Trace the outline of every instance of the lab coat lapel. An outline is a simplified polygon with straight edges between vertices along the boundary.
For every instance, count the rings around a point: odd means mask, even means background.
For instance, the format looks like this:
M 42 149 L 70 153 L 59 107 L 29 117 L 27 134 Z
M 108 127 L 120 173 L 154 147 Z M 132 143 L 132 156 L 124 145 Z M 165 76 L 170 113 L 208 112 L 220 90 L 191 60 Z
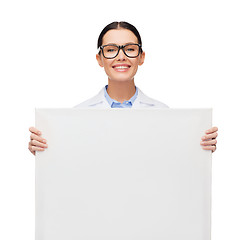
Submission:
M 134 102 L 132 106 L 133 109 L 148 107 L 155 106 L 155 104 L 147 98 L 145 94 L 138 88 L 138 95 Z
M 89 107 L 100 108 L 111 108 L 104 95 L 104 90 L 105 86 L 99 93 L 99 94 L 96 95 L 94 99 L 94 101 L 89 104 Z

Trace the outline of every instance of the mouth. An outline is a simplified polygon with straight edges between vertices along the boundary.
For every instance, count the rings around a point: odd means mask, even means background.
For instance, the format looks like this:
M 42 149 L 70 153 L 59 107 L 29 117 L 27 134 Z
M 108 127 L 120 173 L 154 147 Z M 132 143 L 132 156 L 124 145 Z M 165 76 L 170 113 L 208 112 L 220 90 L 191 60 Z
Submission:
M 131 66 L 127 64 L 115 64 L 117 65 L 113 65 L 112 68 L 116 71 L 120 72 L 124 72 L 128 70 Z

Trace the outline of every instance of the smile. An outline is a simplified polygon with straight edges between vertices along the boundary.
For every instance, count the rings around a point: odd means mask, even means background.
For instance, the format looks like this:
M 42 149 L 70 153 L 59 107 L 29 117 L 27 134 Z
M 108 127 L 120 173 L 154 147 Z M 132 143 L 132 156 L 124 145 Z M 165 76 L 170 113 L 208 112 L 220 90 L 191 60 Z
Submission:
M 124 65 L 126 64 L 122 65 L 114 65 L 113 68 L 117 71 L 122 71 L 120 72 L 126 71 L 132 66 L 128 65 Z
M 125 67 L 125 69 L 129 67 L 123 66 L 118 66 L 120 67 L 116 67 L 114 68 L 120 69 L 124 69 Z

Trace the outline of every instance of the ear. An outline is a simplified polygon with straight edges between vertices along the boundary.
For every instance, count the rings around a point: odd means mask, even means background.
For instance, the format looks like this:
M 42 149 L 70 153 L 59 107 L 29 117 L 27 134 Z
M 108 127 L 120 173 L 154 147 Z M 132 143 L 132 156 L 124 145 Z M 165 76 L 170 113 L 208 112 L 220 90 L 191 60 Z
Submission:
M 97 54 L 96 55 L 96 60 L 97 60 L 100 67 L 103 67 L 103 64 L 101 55 Z
M 140 56 L 139 65 L 140 66 L 144 63 L 145 57 L 145 52 L 143 51 Z

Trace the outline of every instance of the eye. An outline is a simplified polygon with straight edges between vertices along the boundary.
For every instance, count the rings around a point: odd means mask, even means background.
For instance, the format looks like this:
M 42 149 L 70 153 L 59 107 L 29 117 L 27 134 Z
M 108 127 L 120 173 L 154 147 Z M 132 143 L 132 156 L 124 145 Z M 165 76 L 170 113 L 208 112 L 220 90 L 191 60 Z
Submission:
M 113 52 L 117 50 L 114 48 L 109 48 L 108 47 L 107 52 Z
M 128 45 L 125 47 L 125 51 L 128 52 L 133 52 L 138 50 L 138 46 L 136 45 Z

